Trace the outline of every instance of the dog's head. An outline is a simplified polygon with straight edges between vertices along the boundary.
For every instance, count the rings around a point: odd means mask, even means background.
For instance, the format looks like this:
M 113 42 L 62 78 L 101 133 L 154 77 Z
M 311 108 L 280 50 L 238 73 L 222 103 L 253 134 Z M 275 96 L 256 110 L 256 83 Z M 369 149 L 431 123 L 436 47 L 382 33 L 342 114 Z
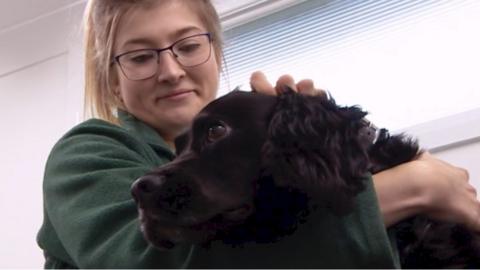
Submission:
M 328 96 L 304 96 L 287 90 L 277 97 L 248 92 L 235 91 L 210 103 L 198 114 L 189 130 L 175 141 L 177 156 L 174 161 L 147 174 L 136 181 L 132 187 L 132 193 L 138 205 L 144 234 L 151 243 L 160 248 L 170 248 L 180 242 L 200 243 L 219 238 L 246 240 L 272 239 L 275 235 L 265 235 L 257 226 L 265 226 L 274 234 L 289 231 L 301 214 L 314 204 L 323 207 L 331 208 L 334 213 L 346 213 L 352 202 L 352 197 L 363 188 L 362 178 L 368 170 L 367 149 L 373 139 L 371 131 L 364 119 L 366 113 L 356 107 L 340 107 Z M 275 232 L 272 226 L 280 226 L 279 232 Z

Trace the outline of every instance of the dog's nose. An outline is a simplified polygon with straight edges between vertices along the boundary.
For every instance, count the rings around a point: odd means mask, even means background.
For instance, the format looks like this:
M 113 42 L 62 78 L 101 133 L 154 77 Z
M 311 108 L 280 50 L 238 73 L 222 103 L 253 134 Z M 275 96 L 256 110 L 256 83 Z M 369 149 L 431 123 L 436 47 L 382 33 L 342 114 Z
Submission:
M 188 182 L 178 181 L 172 179 L 166 180 L 167 176 L 160 174 L 144 175 L 134 182 L 131 188 L 132 195 L 138 206 L 146 210 L 164 214 L 171 216 L 175 216 L 189 209 L 192 203 L 192 197 L 194 196 L 192 188 Z
M 155 201 L 155 195 L 160 188 L 164 184 L 164 180 L 162 176 L 146 175 L 141 177 L 134 182 L 131 187 L 131 192 L 134 199 L 142 208 L 149 205 Z

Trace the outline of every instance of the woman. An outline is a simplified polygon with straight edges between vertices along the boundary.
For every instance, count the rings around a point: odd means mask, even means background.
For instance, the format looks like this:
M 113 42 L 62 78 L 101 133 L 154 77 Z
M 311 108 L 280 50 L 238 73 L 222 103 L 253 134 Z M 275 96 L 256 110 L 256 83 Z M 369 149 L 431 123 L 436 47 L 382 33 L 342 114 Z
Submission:
M 52 150 L 46 165 L 44 181 L 44 223 L 38 235 L 38 243 L 44 251 L 47 268 L 114 268 L 241 267 L 268 267 L 272 268 L 297 267 L 395 267 L 397 262 L 384 228 L 410 215 L 421 213 L 440 219 L 460 221 L 476 229 L 480 228 L 478 219 L 480 209 L 474 189 L 469 185 L 466 171 L 449 165 L 426 154 L 420 159 L 374 175 L 373 180 L 378 202 L 372 185 L 358 197 L 358 210 L 347 218 L 323 217 L 317 228 L 306 229 L 306 234 L 293 237 L 290 241 L 267 245 L 253 245 L 242 249 L 216 245 L 209 250 L 191 246 L 181 246 L 169 251 L 159 251 L 148 245 L 141 235 L 135 204 L 130 195 L 130 186 L 137 177 L 173 159 L 173 140 L 205 105 L 214 99 L 217 92 L 222 60 L 222 41 L 218 17 L 209 0 L 142 0 L 90 0 L 86 20 L 86 103 L 100 119 L 92 119 L 78 125 L 61 138 Z M 273 88 L 260 71 L 251 76 L 252 87 L 258 91 L 275 94 L 275 89 L 285 84 L 305 94 L 317 94 L 312 81 L 304 80 L 297 83 L 289 76 L 282 76 Z M 340 233 L 333 239 L 322 230 L 329 230 L 328 223 Z M 272 261 L 267 256 L 276 256 Z

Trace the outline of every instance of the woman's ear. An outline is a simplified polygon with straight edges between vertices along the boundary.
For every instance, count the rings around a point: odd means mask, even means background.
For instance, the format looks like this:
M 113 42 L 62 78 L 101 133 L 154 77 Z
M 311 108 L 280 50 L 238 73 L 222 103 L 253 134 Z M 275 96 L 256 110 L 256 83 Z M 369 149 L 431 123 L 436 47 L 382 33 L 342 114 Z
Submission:
M 123 104 L 123 100 L 120 89 L 119 85 L 116 85 L 113 91 L 114 91 L 114 94 L 119 101 Z
M 334 213 L 340 214 L 345 213 L 351 208 L 353 198 L 363 187 L 363 178 L 351 174 L 349 166 L 349 157 L 342 156 L 341 148 L 345 146 L 340 132 L 330 132 L 334 129 L 340 129 L 339 118 L 337 107 L 333 100 L 323 95 L 319 96 L 309 96 L 295 93 L 292 89 L 285 89 L 278 97 L 278 102 L 270 122 L 267 140 L 263 148 L 263 160 L 266 170 L 271 173 L 277 185 L 289 187 L 305 193 L 322 207 L 331 208 Z M 363 172 L 367 172 L 367 164 Z
M 109 80 L 109 84 L 113 95 L 114 100 L 117 105 L 118 106 L 122 108 L 124 107 L 124 101 L 121 92 L 120 84 L 118 76 L 118 70 L 112 67 Z
M 124 110 L 125 108 L 125 106 L 123 98 L 121 94 L 120 88 L 118 84 L 116 85 L 110 87 L 112 87 L 113 101 L 116 107 L 117 106 L 119 108 Z

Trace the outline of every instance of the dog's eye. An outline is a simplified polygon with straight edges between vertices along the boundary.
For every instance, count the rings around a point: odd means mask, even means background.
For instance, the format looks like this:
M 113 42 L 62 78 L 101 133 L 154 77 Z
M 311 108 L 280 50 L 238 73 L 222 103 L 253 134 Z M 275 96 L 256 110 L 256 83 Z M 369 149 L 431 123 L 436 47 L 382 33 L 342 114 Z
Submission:
M 209 126 L 208 132 L 207 139 L 209 142 L 213 142 L 223 137 L 227 132 L 227 128 L 224 126 L 220 124 L 216 124 L 210 127 Z

